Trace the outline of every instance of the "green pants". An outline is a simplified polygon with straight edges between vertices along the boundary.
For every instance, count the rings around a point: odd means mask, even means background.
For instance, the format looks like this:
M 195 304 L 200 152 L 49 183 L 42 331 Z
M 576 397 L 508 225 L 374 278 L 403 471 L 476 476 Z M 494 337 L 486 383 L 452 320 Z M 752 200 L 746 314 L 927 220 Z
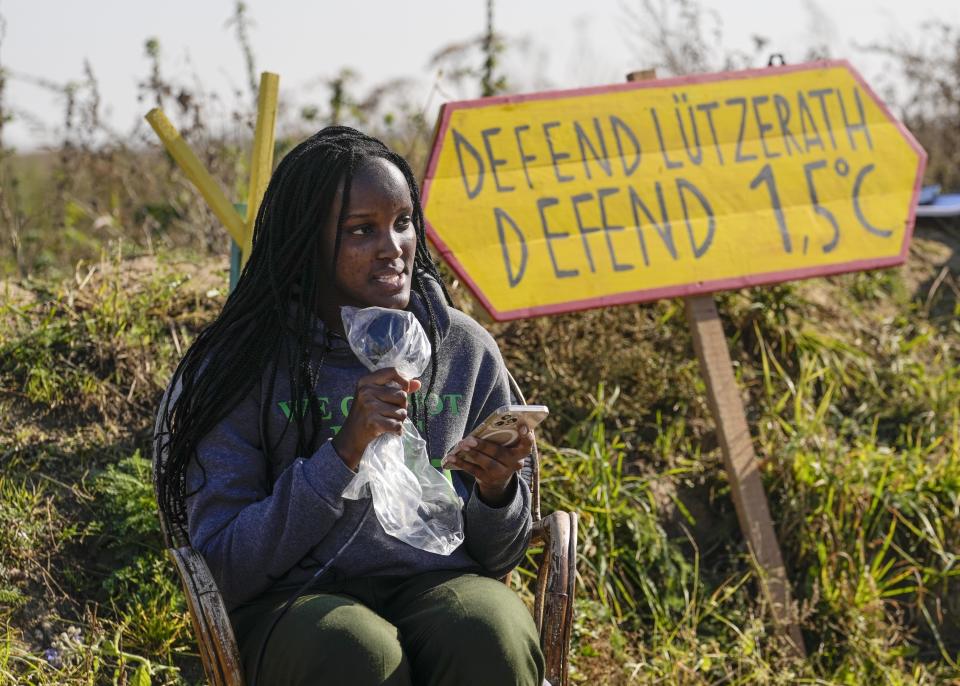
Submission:
M 409 577 L 374 577 L 324 584 L 297 599 L 272 631 L 261 661 L 255 686 L 422 686 L 541 686 L 544 675 L 544 661 L 532 616 L 515 593 L 504 584 L 493 579 L 460 572 L 432 572 Z M 249 683 L 264 636 L 289 597 L 277 592 L 234 610 L 231 615 Z

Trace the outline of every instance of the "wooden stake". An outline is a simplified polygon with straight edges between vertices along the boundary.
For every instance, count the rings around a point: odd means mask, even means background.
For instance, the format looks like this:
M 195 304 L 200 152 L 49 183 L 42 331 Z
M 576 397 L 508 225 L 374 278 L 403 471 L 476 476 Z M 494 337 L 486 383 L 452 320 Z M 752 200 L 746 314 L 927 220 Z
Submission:
M 254 222 L 272 172 L 278 99 L 279 75 L 263 71 L 258 94 L 258 111 L 251 158 L 246 217 L 241 216 L 237 209 L 226 197 L 215 180 L 205 168 L 173 125 L 159 107 L 149 111 L 146 118 L 168 151 L 186 175 L 201 193 L 208 205 L 225 227 L 242 254 L 235 267 L 231 247 L 231 291 L 242 266 L 248 258 L 251 250 Z
M 790 588 L 768 505 L 742 402 L 733 372 L 729 351 L 713 295 L 685 297 L 686 316 L 707 388 L 708 402 L 716 423 L 722 453 L 741 530 L 763 576 L 760 581 L 778 629 L 787 633 L 799 655 L 805 656 L 804 645 L 792 604 Z
M 233 239 L 241 244 L 244 239 L 245 229 L 243 218 L 237 212 L 216 181 L 199 160 L 174 126 L 159 108 L 154 108 L 147 114 L 146 118 L 168 151 L 188 178 L 200 192 L 213 212 L 223 224 Z
M 251 157 L 245 237 L 241 244 L 242 256 L 240 264 L 244 264 L 249 257 L 252 244 L 253 226 L 265 191 L 272 173 L 274 151 L 275 131 L 278 100 L 279 75 L 268 72 L 262 72 L 258 94 L 258 111 Z
M 692 334 L 694 347 L 707 388 L 708 402 L 716 423 L 725 468 L 731 487 L 731 491 L 741 530 L 761 572 L 760 586 L 772 611 L 775 626 L 789 638 L 798 656 L 805 657 L 805 649 L 792 601 L 790 588 L 772 520 L 742 402 L 733 372 L 731 358 L 714 299 L 711 294 L 684 298 L 687 320 Z M 654 69 L 628 73 L 627 80 L 632 82 L 657 78 Z

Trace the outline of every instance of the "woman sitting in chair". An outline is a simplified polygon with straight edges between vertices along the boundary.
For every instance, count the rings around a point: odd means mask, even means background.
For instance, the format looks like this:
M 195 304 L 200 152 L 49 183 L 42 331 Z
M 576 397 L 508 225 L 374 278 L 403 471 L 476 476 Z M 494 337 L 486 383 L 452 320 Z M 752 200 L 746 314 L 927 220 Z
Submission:
M 175 372 L 159 414 L 156 441 L 161 460 L 156 477 L 160 506 L 205 558 L 223 595 L 238 641 L 248 683 L 262 686 L 412 684 L 463 686 L 541 685 L 545 668 L 533 619 L 514 592 L 497 580 L 522 560 L 531 532 L 530 490 L 519 474 L 534 441 L 529 431 L 512 448 L 465 436 L 493 410 L 511 401 L 507 375 L 496 343 L 477 323 L 453 307 L 426 246 L 418 188 L 407 162 L 377 140 L 345 127 L 328 127 L 300 144 L 285 157 L 274 173 L 257 216 L 249 260 L 218 318 L 196 338 Z M 446 556 L 415 547 L 387 534 L 366 499 L 344 498 L 369 443 L 383 433 L 400 434 L 408 416 L 418 427 L 431 457 L 447 456 L 462 507 L 463 543 Z M 394 368 L 368 372 L 345 341 L 340 309 L 343 305 L 409 310 L 420 321 L 432 344 L 431 362 L 421 380 L 406 378 Z

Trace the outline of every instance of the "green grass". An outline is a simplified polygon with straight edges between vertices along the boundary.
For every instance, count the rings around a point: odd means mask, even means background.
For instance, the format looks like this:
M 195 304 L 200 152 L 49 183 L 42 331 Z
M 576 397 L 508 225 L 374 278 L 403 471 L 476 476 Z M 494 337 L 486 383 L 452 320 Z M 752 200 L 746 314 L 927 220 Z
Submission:
M 681 302 L 673 301 L 491 326 L 530 401 L 550 404 L 551 417 L 542 429 L 544 510 L 565 509 L 580 512 L 579 591 L 572 657 L 576 684 L 942 684 L 960 681 L 960 325 L 947 291 L 933 297 L 890 270 L 722 295 L 718 301 L 798 610 L 810 658 L 797 660 L 774 630 L 737 523 Z M 113 259 L 70 280 L 21 283 L 21 296 L 0 307 L 0 684 L 195 684 L 203 678 L 181 593 L 161 547 L 147 459 L 154 407 L 178 357 L 223 300 L 201 273 L 226 280 L 221 266 Z M 532 572 L 528 563 L 517 577 L 524 594 Z
M 201 677 L 183 597 L 163 550 L 152 491 L 147 439 L 157 394 L 171 372 L 180 350 L 191 341 L 199 322 L 218 302 L 184 285 L 191 281 L 173 265 L 151 263 L 146 271 L 134 273 L 126 262 L 103 262 L 90 279 L 59 283 L 31 283 L 32 296 L 0 306 L 0 400 L 3 404 L 0 491 L 0 617 L 5 627 L 0 645 L 0 684 L 193 684 Z

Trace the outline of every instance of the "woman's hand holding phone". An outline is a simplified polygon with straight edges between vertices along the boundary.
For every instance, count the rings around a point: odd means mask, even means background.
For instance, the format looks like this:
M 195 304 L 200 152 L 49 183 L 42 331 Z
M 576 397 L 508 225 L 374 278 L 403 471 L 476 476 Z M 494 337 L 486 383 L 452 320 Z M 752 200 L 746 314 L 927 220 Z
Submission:
M 480 496 L 484 503 L 492 507 L 498 507 L 506 504 L 508 487 L 512 478 L 523 466 L 524 460 L 530 453 L 534 444 L 534 433 L 525 426 L 521 426 L 518 432 L 520 438 L 509 446 L 505 446 L 486 439 L 469 436 L 460 441 L 444 459 L 443 463 L 447 468 L 464 470 L 475 478 Z

